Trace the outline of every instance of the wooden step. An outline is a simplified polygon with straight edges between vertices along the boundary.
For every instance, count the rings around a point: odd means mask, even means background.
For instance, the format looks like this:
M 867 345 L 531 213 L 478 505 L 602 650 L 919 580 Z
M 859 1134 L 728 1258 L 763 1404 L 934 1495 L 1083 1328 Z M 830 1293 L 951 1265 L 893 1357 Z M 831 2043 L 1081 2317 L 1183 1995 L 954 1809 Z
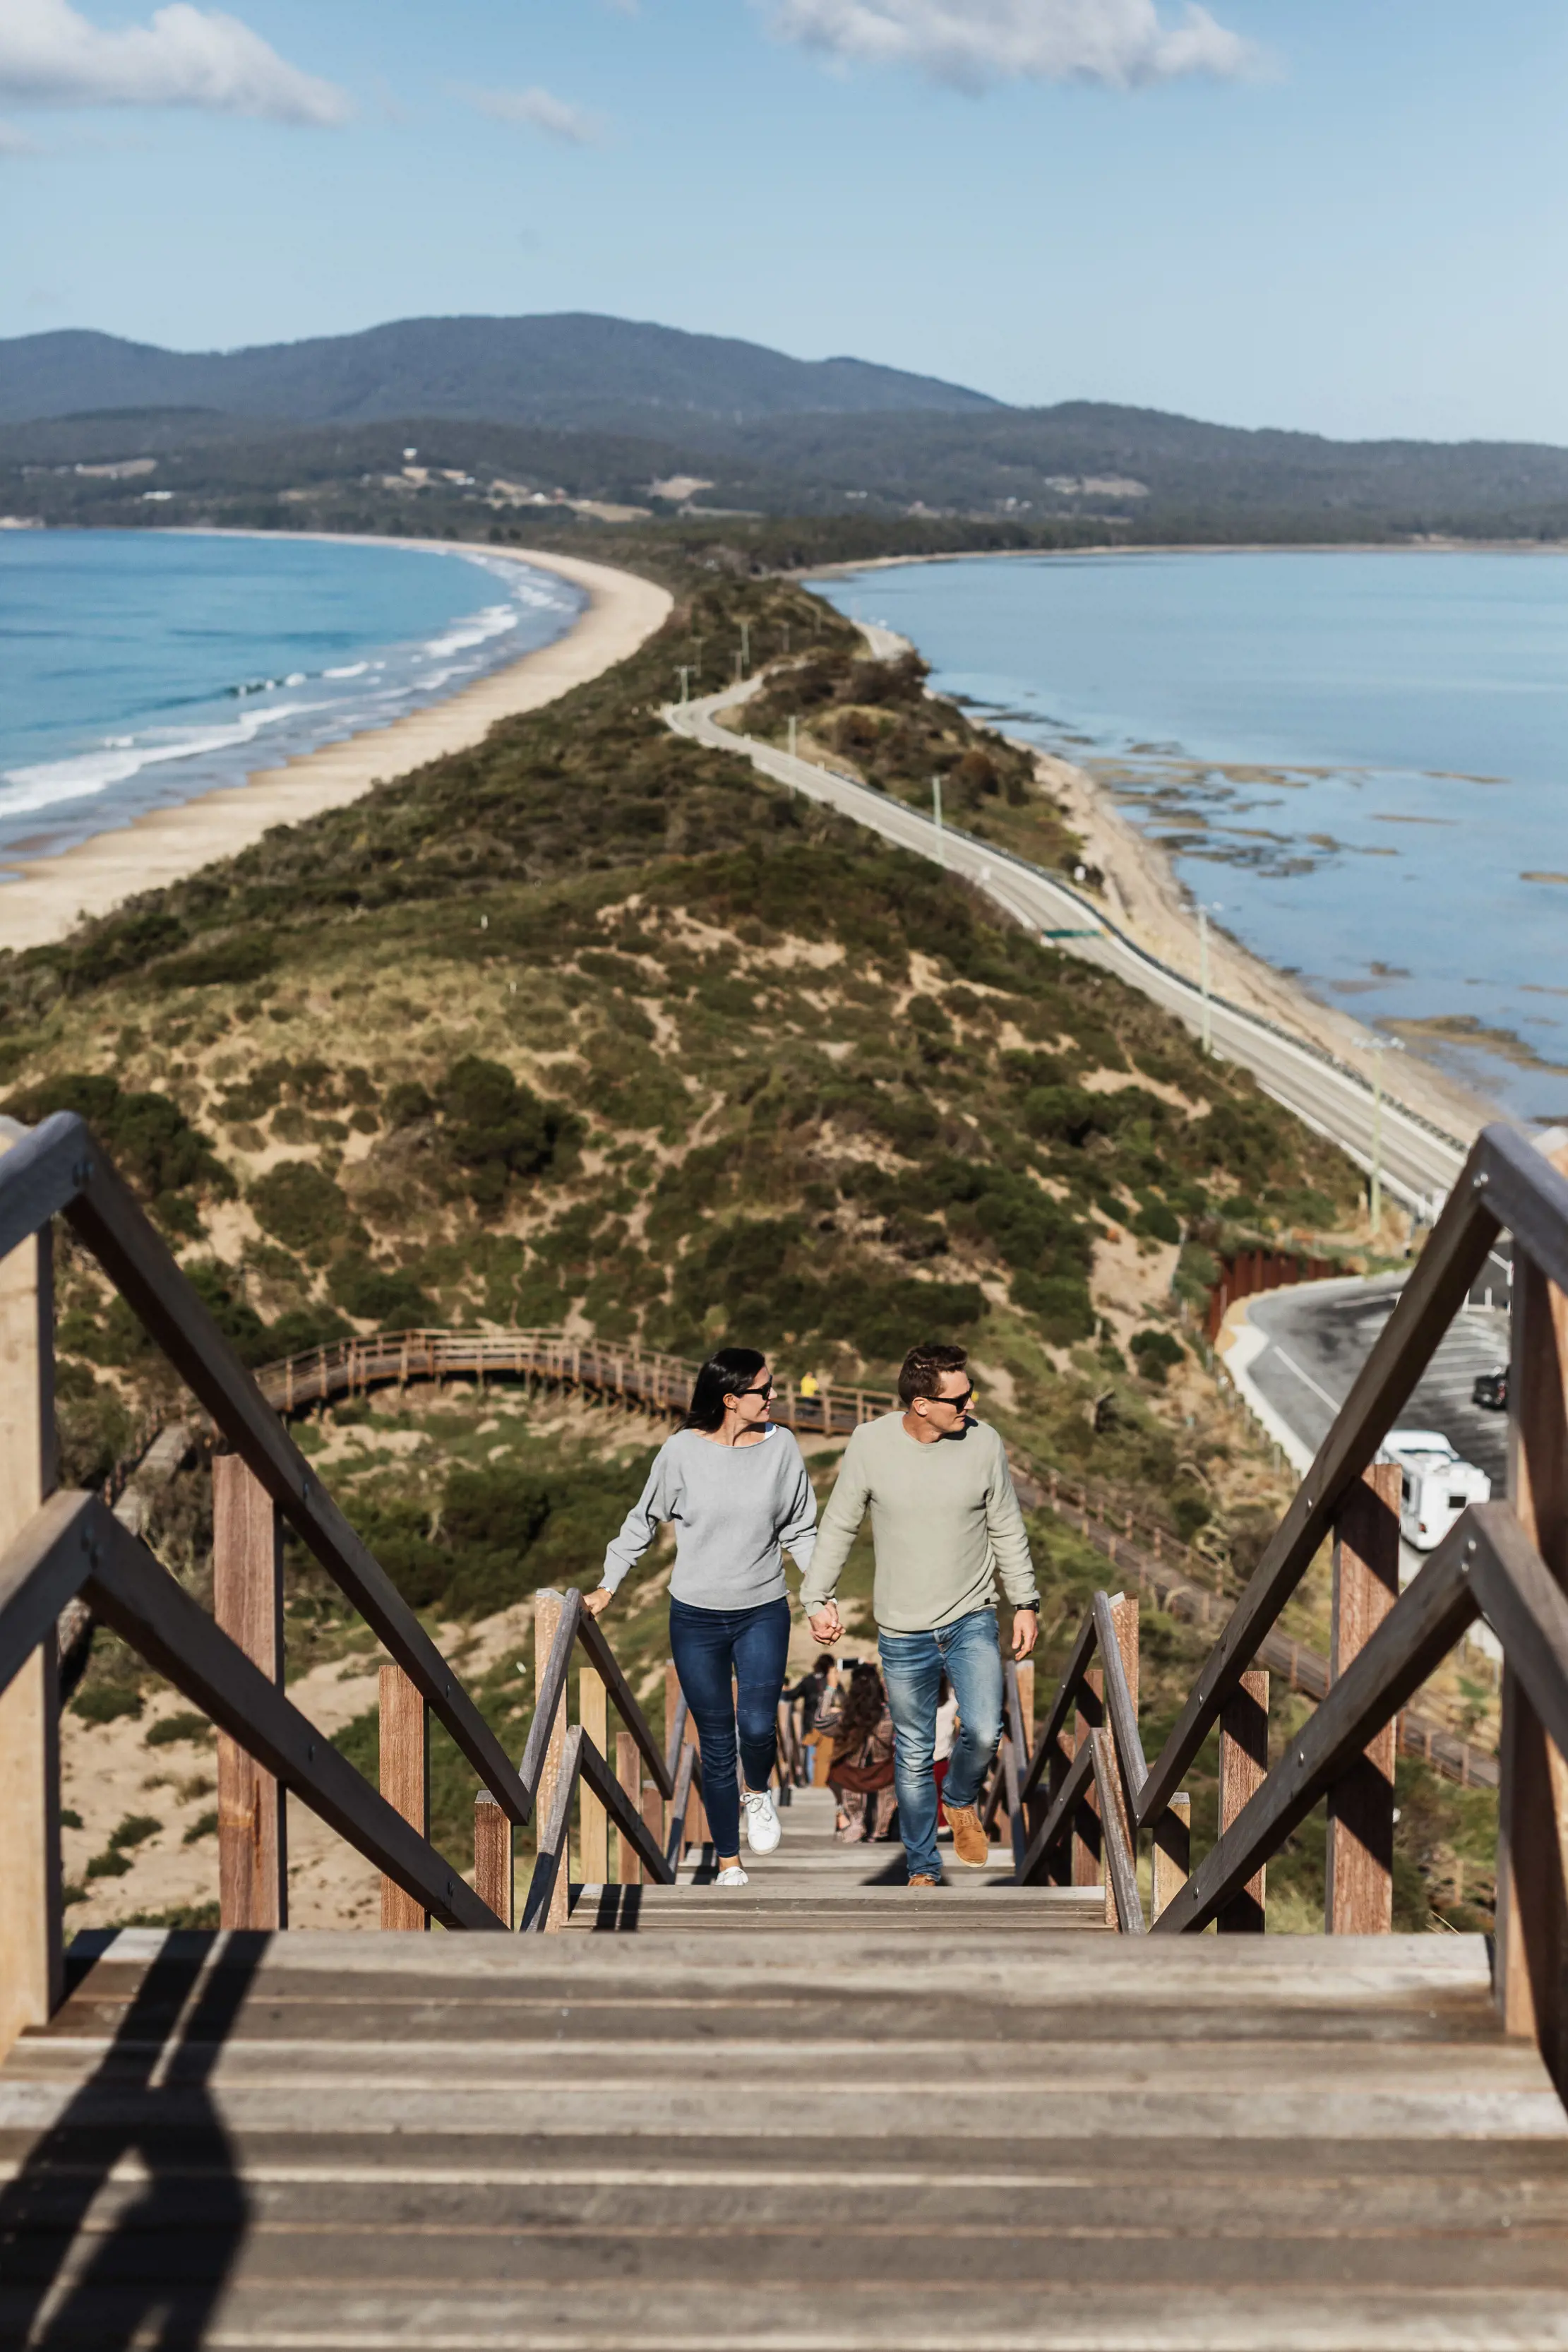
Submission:
M 491 1938 L 382 1934 L 79 1937 L 67 2006 L 0 2067 L 0 2345 L 183 2345 L 298 2352 L 371 2347 L 731 2352 L 917 2352 L 922 2346 L 1170 2352 L 1427 2352 L 1502 2345 L 1568 2348 L 1568 2122 L 1532 2050 L 1500 2035 L 1479 1938 L 1139 1940 L 1058 1930 L 1100 1897 L 1011 1889 L 990 1874 L 912 1934 L 896 1921 L 909 1891 L 850 1883 L 824 1902 L 770 1874 L 747 1916 L 716 1934 L 711 1886 L 659 1891 L 659 1933 Z

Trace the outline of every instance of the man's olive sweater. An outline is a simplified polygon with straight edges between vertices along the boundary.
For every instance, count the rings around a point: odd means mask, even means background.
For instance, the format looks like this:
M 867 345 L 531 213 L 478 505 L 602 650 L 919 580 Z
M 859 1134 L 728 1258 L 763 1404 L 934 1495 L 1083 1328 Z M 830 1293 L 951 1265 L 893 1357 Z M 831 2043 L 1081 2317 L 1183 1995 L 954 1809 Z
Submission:
M 1029 1544 L 1001 1438 L 991 1426 L 970 1420 L 959 1435 L 925 1444 L 909 1435 L 898 1411 L 858 1426 L 848 1443 L 836 1485 L 820 1522 L 816 1548 L 803 1576 L 800 1601 L 810 1614 L 831 1597 L 868 1505 L 871 1510 L 875 1561 L 873 1612 L 878 1626 L 894 1634 L 936 1630 L 998 1601 L 997 1579 L 1014 1606 L 1035 1602 L 1036 1588 Z

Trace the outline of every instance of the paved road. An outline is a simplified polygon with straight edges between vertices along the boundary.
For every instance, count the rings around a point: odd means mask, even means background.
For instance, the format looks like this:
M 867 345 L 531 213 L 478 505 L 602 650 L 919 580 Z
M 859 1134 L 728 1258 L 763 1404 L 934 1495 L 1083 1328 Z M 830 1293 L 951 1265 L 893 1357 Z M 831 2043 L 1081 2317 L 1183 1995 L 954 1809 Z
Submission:
M 919 811 L 846 777 L 716 726 L 714 714 L 744 701 L 755 688 L 755 680 L 697 701 L 666 707 L 664 718 L 674 731 L 715 748 L 746 753 L 761 772 L 845 814 L 902 846 L 965 875 L 1024 927 L 1116 973 L 1198 1031 L 1203 1002 L 1197 987 L 1171 971 L 1114 928 L 1091 902 L 1042 870 L 949 828 L 941 831 Z M 1371 1088 L 1358 1075 L 1250 1015 L 1215 999 L 1211 1009 L 1215 1050 L 1251 1069 L 1265 1091 L 1335 1142 L 1364 1168 L 1370 1166 L 1373 1108 Z M 1385 1099 L 1383 1115 L 1383 1167 L 1388 1192 L 1409 1206 L 1427 1205 L 1453 1186 L 1466 1147 Z
M 1250 1299 L 1246 1319 L 1268 1342 L 1245 1366 L 1251 1382 L 1311 1454 L 1314 1454 L 1396 1304 L 1405 1276 L 1306 1284 Z M 1508 1360 L 1510 1318 L 1503 1309 L 1468 1306 L 1456 1318 L 1399 1421 L 1401 1426 L 1434 1428 L 1492 1478 L 1494 1492 L 1502 1493 L 1506 1469 L 1506 1415 L 1479 1409 L 1469 1401 L 1474 1376 Z

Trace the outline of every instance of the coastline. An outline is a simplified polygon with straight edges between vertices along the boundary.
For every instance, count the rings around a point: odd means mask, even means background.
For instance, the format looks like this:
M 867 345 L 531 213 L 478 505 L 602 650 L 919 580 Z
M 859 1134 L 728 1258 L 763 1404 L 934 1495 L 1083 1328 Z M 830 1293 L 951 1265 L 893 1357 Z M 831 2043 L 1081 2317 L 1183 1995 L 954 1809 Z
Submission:
M 1218 923 L 1208 925 L 1209 982 L 1216 995 L 1296 1034 L 1354 1068 L 1372 1086 L 1380 1062 L 1385 1095 L 1467 1145 L 1482 1125 L 1511 1115 L 1413 1049 L 1395 1055 L 1375 1049 L 1373 1033 L 1349 1015 L 1323 1003 L 1296 980 L 1249 950 Z M 1019 739 L 1008 739 L 1032 759 L 1042 788 L 1057 802 L 1083 842 L 1087 859 L 1105 876 L 1103 897 L 1110 915 L 1136 943 L 1197 985 L 1200 980 L 1200 947 L 1196 908 L 1167 853 L 1123 814 L 1110 791 L 1082 769 Z
M 589 603 L 578 621 L 555 641 L 382 728 L 366 730 L 175 806 L 153 811 L 47 858 L 7 861 L 17 880 L 0 883 L 0 947 L 18 950 L 56 943 L 83 919 L 104 915 L 130 897 L 175 882 L 214 860 L 252 846 L 267 831 L 348 803 L 377 785 L 445 754 L 473 747 L 498 721 L 541 707 L 627 658 L 664 623 L 674 603 L 669 592 L 624 570 L 553 552 L 486 546 L 478 551 L 552 573 L 586 591 Z M 374 545 L 475 553 L 469 543 L 377 539 Z M 266 533 L 225 533 L 235 537 L 273 537 Z
M 1208 926 L 1208 972 L 1213 993 L 1321 1048 L 1354 1069 L 1372 1087 L 1380 1070 L 1385 1095 L 1467 1146 L 1482 1125 L 1512 1115 L 1411 1048 L 1394 1056 L 1374 1045 L 1375 1034 L 1350 1016 L 1322 1003 L 1295 979 L 1252 952 L 1217 923 Z M 1119 807 L 1111 790 L 1079 766 L 1016 736 L 1004 739 L 1031 760 L 1042 790 L 1058 803 L 1084 845 L 1085 859 L 1106 877 L 1102 898 L 1111 917 L 1133 941 L 1196 985 L 1201 982 L 1201 959 L 1196 906 L 1165 848 L 1145 835 Z M 873 658 L 887 659 L 904 650 L 918 651 L 911 640 L 882 624 L 857 622 Z

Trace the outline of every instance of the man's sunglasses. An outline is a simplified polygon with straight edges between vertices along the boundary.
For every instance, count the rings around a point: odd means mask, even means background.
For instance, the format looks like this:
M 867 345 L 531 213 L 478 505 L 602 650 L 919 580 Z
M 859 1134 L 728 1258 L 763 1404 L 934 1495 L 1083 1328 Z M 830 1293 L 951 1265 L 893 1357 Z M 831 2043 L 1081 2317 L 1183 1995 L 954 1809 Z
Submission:
M 976 1394 L 972 1385 L 958 1394 L 951 1396 L 933 1397 L 928 1402 L 940 1402 L 960 1412 L 966 1411 Z

